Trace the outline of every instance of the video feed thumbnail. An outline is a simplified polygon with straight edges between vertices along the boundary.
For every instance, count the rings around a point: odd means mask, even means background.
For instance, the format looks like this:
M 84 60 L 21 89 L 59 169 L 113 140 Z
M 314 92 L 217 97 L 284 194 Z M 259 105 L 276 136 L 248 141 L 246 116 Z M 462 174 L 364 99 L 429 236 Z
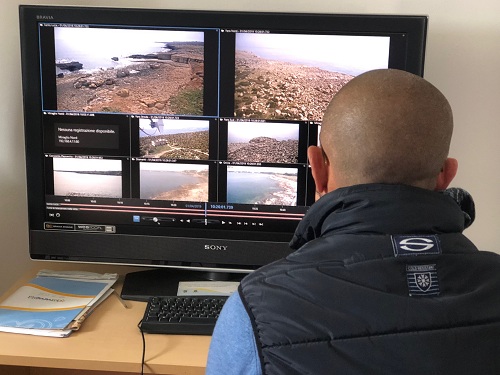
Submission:
M 270 163 L 297 163 L 298 159 L 299 131 L 299 124 L 291 123 L 274 123 L 252 122 L 228 122 L 228 161 L 240 161 Z
M 89 158 L 71 158 L 53 157 L 54 194 L 58 196 L 92 197 L 101 198 L 122 198 L 122 165 L 120 160 L 113 160 Z
M 195 164 L 167 163 L 153 162 L 140 162 L 140 199 L 183 201 L 204 202 L 208 202 L 208 175 L 209 169 L 207 165 Z
M 248 166 L 227 166 L 227 199 L 228 203 L 234 203 L 260 205 L 272 205 L 293 206 L 297 206 L 297 169 L 293 168 L 250 167 Z
M 148 119 L 139 119 L 140 154 L 142 157 L 168 159 L 208 160 L 209 156 L 209 121 L 201 120 Z
M 57 110 L 64 111 L 148 114 L 182 114 L 199 115 L 203 114 L 204 56 L 204 32 L 142 29 L 54 27 L 56 64 Z
M 318 35 L 237 33 L 236 38 L 235 71 L 235 105 L 234 116 L 243 118 L 321 121 L 324 111 L 334 95 L 353 77 L 369 70 L 388 67 L 390 37 L 373 36 Z

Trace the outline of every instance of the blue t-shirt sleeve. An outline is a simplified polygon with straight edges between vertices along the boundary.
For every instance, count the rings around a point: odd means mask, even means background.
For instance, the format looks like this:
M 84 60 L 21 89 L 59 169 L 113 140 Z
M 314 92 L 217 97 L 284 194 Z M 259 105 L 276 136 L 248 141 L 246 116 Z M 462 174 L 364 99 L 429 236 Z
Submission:
M 236 291 L 226 302 L 217 321 L 211 340 L 207 364 L 206 375 L 218 375 L 222 374 L 229 375 L 235 374 L 256 375 L 262 375 L 261 367 L 251 323 L 248 315 L 244 307 L 239 295 Z

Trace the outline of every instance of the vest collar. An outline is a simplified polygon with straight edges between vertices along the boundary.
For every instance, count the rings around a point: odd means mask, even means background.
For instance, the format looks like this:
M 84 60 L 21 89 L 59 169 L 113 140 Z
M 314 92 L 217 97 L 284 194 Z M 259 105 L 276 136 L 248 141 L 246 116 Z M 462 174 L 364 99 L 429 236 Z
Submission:
M 405 185 L 379 184 L 366 184 L 337 189 L 321 197 L 309 210 L 299 224 L 290 245 L 293 249 L 297 249 L 309 241 L 323 235 L 340 234 L 433 234 L 462 232 L 474 220 L 474 202 L 468 193 L 461 189 L 452 189 L 442 192 L 437 192 Z

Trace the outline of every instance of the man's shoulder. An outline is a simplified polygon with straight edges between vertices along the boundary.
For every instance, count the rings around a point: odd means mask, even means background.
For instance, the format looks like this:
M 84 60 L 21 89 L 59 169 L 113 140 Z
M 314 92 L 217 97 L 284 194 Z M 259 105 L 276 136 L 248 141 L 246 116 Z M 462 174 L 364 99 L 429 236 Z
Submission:
M 251 282 L 287 273 L 291 270 L 305 270 L 308 268 L 315 269 L 320 265 L 332 269 L 337 268 L 342 269 L 347 264 L 351 264 L 369 261 L 373 259 L 382 259 L 394 256 L 390 235 L 376 234 L 338 234 L 332 235 L 328 234 L 309 241 L 297 250 L 291 252 L 288 256 L 261 267 L 244 278 L 242 284 L 244 286 Z

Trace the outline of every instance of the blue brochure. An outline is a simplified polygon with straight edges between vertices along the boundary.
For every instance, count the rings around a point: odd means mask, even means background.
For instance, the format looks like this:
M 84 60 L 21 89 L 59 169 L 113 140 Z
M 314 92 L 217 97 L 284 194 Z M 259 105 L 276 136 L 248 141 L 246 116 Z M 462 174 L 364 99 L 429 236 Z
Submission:
M 107 296 L 116 278 L 99 280 L 83 278 L 69 278 L 54 276 L 37 276 L 18 289 L 0 304 L 0 330 L 12 332 L 9 327 L 13 328 L 57 330 L 68 329 L 83 314 L 105 295 Z

